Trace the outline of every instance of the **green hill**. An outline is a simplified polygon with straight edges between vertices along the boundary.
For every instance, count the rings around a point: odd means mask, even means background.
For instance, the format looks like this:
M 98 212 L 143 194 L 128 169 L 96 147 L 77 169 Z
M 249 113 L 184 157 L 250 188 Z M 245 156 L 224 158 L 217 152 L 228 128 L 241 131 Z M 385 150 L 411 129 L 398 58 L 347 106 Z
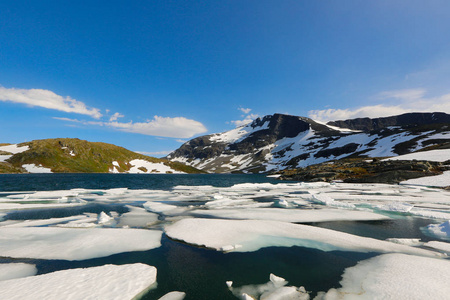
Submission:
M 142 172 L 150 173 L 159 171 L 157 169 L 165 169 L 164 173 L 182 172 L 189 173 L 202 173 L 202 171 L 183 164 L 147 156 L 133 152 L 124 148 L 110 144 L 98 142 L 89 142 L 84 140 L 67 138 L 53 139 L 36 140 L 16 145 L 19 147 L 27 146 L 30 148 L 24 152 L 13 154 L 12 156 L 0 163 L 0 173 L 22 173 L 27 172 L 23 165 L 33 165 L 51 169 L 52 172 L 59 173 L 90 173 L 129 172 L 132 167 L 136 167 Z M 155 166 L 155 169 L 149 169 L 143 166 L 138 166 L 140 165 Z M 134 160 L 140 160 L 138 165 L 129 163 Z M 3 155 L 13 153 L 6 153 L 4 150 Z M 158 165 L 147 164 L 153 163 Z

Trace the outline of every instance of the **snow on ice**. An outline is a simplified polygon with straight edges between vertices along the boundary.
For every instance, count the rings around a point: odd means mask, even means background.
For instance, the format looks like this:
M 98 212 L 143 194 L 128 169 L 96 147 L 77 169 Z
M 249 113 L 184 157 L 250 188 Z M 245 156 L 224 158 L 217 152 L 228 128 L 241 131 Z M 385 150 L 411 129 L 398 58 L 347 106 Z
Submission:
M 347 300 L 354 299 L 447 299 L 450 294 L 450 262 L 449 260 L 415 256 L 395 253 L 397 254 L 385 254 L 360 262 L 355 266 L 345 270 L 341 283 L 342 287 L 337 289 L 331 289 L 325 293 L 321 293 L 315 298 L 316 300 L 337 299 Z
M 28 264 L 22 263 L 7 263 L 3 264 L 0 264 L 0 281 L 2 281 L 19 278 L 25 277 L 32 276 L 36 275 L 37 271 L 35 265 Z
M 6 257 L 19 258 L 55 259 L 76 260 L 81 260 L 106 256 L 123 252 L 134 251 L 142 251 L 160 247 L 161 231 L 138 229 L 93 228 L 86 229 L 70 228 L 44 227 L 28 227 L 26 228 L 0 228 L 0 256 Z
M 248 252 L 256 251 L 263 247 L 278 246 L 288 247 L 293 246 L 299 246 L 318 249 L 324 251 L 341 250 L 363 252 L 397 252 L 428 256 L 439 256 L 439 254 L 431 251 L 364 237 L 312 226 L 273 221 L 251 220 L 234 220 L 200 219 L 189 218 L 178 221 L 172 225 L 166 226 L 165 233 L 173 239 L 183 241 L 190 244 L 210 248 L 221 251 Z
M 133 264 L 117 266 L 118 265 L 107 265 L 96 267 L 80 269 L 73 269 L 54 272 L 41 275 L 5 281 L 0 282 L 1 295 L 2 299 L 15 300 L 28 300 L 43 299 L 50 300 L 69 299 L 73 300 L 100 299 L 117 300 L 130 299 L 134 299 L 150 288 L 156 281 L 156 275 L 157 271 L 155 267 L 139 263 Z

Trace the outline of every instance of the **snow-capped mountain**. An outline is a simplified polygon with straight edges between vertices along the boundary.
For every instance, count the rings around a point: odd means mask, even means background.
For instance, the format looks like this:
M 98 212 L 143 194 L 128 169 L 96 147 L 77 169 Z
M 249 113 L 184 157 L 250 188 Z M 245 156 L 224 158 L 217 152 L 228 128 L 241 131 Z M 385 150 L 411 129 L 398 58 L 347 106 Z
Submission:
M 408 113 L 402 115 L 384 118 L 371 119 L 367 118 L 330 122 L 326 124 L 304 117 L 279 114 L 269 115 L 255 120 L 251 123 L 226 132 L 198 137 L 187 142 L 178 149 L 168 155 L 167 159 L 184 163 L 211 173 L 242 172 L 265 172 L 306 166 L 349 157 L 386 157 L 395 156 L 412 152 L 425 148 L 450 143 L 450 115 L 443 113 Z

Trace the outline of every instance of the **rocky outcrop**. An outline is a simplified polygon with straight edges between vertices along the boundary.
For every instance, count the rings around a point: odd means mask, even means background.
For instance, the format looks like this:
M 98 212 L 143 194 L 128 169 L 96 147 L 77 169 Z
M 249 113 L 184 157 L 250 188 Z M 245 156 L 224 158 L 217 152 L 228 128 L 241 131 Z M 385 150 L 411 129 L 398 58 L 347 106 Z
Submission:
M 396 116 L 377 118 L 359 118 L 347 120 L 332 121 L 327 123 L 329 125 L 356 130 L 360 130 L 365 132 L 369 132 L 375 130 L 380 130 L 391 126 L 412 127 L 435 124 L 446 124 L 450 123 L 450 115 L 445 113 L 437 112 L 433 113 L 408 113 Z
M 296 169 L 280 171 L 281 177 L 279 179 L 312 182 L 320 181 L 329 182 L 339 180 L 346 182 L 357 183 L 398 183 L 405 180 L 416 178 L 441 174 L 445 170 L 450 169 L 443 164 L 438 162 L 422 161 L 405 161 L 395 160 L 389 161 L 358 159 L 345 160 L 329 162 Z

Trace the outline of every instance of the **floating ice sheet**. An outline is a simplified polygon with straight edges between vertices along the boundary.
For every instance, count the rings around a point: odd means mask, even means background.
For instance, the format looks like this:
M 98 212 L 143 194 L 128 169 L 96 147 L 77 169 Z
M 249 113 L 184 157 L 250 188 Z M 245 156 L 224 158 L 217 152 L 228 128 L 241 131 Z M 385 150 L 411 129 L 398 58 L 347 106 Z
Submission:
M 367 260 L 360 262 L 355 266 L 345 270 L 341 283 L 342 287 L 337 289 L 332 289 L 325 293 L 319 293 L 315 300 L 336 299 L 348 300 L 353 299 L 447 299 L 450 294 L 450 261 L 448 260 L 414 256 L 413 255 L 397 254 L 386 254 Z
M 144 292 L 156 282 L 156 268 L 152 266 L 138 263 L 138 264 L 123 265 L 119 266 L 115 265 L 107 265 L 96 267 L 81 269 L 73 269 L 55 272 L 42 275 L 0 282 L 1 297 L 4 299 L 15 300 L 28 300 L 43 299 L 50 300 L 69 299 L 73 300 L 100 299 L 116 300 L 133 299 Z
M 438 253 L 431 251 L 364 237 L 312 226 L 273 221 L 251 220 L 228 220 L 206 219 L 183 219 L 165 228 L 165 232 L 170 238 L 183 241 L 187 243 L 223 251 L 248 252 L 255 251 L 263 247 L 276 246 L 300 246 L 327 251 L 338 250 L 364 252 L 397 252 L 429 256 L 441 256 Z
M 99 228 L 82 229 L 74 228 L 36 227 L 29 227 L 25 228 L 0 228 L 0 256 L 18 258 L 58 259 L 73 260 L 83 260 L 97 257 L 101 257 L 123 252 L 136 251 L 142 251 L 160 247 L 161 231 L 138 229 L 121 229 Z
M 129 212 L 122 214 L 118 223 L 118 227 L 122 227 L 126 226 L 131 227 L 147 227 L 153 224 L 158 222 L 158 215 L 154 213 L 149 212 L 142 208 L 131 206 L 126 206 L 129 210 Z
M 301 223 L 314 222 L 337 221 L 351 220 L 356 221 L 381 220 L 390 218 L 388 217 L 368 211 L 348 210 L 343 210 L 330 208 L 316 209 L 293 209 L 271 208 L 246 208 L 244 209 L 212 209 L 206 210 L 198 209 L 191 212 L 192 215 L 197 216 L 212 217 L 217 218 L 245 220 L 243 219 L 265 220 L 269 220 L 291 222 Z
M 235 288 L 229 285 L 229 288 L 235 296 L 241 299 L 250 299 L 273 300 L 309 300 L 310 298 L 304 287 L 285 286 L 288 282 L 283 278 L 277 276 L 273 274 L 270 274 L 270 281 L 264 284 L 245 285 L 245 286 Z

